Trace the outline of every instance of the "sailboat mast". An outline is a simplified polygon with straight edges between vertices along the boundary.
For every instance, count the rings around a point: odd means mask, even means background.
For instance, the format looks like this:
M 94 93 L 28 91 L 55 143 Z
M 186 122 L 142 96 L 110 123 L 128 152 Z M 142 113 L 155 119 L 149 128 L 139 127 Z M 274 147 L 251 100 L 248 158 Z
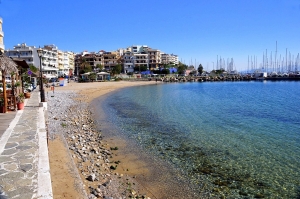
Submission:
M 275 58 L 275 66 L 276 70 L 277 70 L 277 66 L 278 68 L 277 63 L 277 42 L 276 40 L 276 45 Z M 277 72 L 278 72 L 279 71 L 277 71 Z

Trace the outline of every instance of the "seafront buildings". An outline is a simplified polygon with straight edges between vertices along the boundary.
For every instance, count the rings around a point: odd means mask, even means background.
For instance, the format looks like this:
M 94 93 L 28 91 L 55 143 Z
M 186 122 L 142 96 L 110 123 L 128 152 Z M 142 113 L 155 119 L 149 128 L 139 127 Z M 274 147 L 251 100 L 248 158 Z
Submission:
M 105 70 L 110 71 L 117 65 L 121 65 L 123 73 L 132 73 L 135 71 L 141 72 L 141 68 L 145 68 L 148 70 L 155 70 L 159 68 L 169 64 L 174 65 L 178 64 L 179 62 L 178 56 L 173 54 L 167 54 L 160 51 L 161 50 L 151 48 L 146 45 L 133 45 L 126 48 L 122 48 L 115 51 L 107 52 L 102 50 L 98 52 L 90 52 L 84 51 L 80 53 L 75 56 L 75 68 L 79 70 L 83 70 L 87 62 L 89 66 L 90 66 L 96 71 L 98 70 L 97 66 L 101 65 Z
M 74 63 L 75 53 L 68 51 L 62 51 L 58 49 L 55 45 L 45 45 L 41 49 L 43 50 L 43 54 L 41 58 L 42 60 L 42 66 L 41 66 L 44 77 L 49 78 L 56 78 L 60 76 L 68 76 L 73 73 L 74 69 Z M 38 68 L 40 67 L 40 59 L 38 56 L 37 51 L 38 47 L 32 46 L 27 46 L 25 42 L 21 44 L 17 44 L 13 49 L 9 49 L 5 50 L 5 54 L 9 57 L 22 59 L 26 61 L 28 65 L 33 65 Z

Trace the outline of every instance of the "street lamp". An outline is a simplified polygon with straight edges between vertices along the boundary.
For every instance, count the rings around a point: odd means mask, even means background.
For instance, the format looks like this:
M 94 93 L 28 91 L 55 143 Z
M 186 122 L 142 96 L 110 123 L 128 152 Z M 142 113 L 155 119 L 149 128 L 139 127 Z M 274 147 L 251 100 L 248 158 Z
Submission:
M 45 95 L 43 86 L 43 82 L 42 77 L 43 79 L 42 74 L 42 59 L 43 51 L 40 47 L 38 50 L 37 48 L 37 52 L 40 60 L 40 94 L 41 102 L 45 102 Z

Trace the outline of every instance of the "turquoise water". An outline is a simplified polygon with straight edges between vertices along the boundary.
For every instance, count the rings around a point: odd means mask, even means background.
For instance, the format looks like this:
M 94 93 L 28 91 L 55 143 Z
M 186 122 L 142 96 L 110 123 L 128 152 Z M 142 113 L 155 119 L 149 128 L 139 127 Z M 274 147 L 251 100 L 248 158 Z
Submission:
M 174 83 L 128 88 L 115 93 L 107 98 L 104 103 L 105 111 L 108 116 L 126 136 L 140 144 L 144 149 L 163 160 L 170 163 L 183 172 L 190 181 L 198 187 L 198 191 L 205 193 L 209 192 L 212 196 L 231 198 L 300 198 L 300 90 L 300 82 L 226 82 L 196 83 Z

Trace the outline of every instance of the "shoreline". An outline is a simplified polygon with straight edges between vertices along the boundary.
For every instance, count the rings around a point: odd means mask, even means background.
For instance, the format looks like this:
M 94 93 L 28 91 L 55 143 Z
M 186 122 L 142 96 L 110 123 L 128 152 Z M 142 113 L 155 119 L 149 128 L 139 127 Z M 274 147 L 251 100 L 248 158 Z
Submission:
M 193 199 L 201 196 L 201 198 L 207 198 L 207 195 L 204 194 L 195 189 L 195 185 L 193 185 L 187 180 L 187 176 L 185 175 L 171 164 L 157 157 L 153 154 L 149 152 L 134 140 L 129 138 L 124 134 L 120 132 L 116 125 L 107 120 L 107 118 L 104 114 L 101 106 L 96 107 L 96 104 L 93 104 L 94 109 L 97 114 L 95 116 L 95 120 L 101 125 L 99 127 L 103 133 L 105 142 L 110 146 L 120 148 L 114 154 L 113 161 L 119 161 L 122 163 L 117 166 L 116 172 L 135 178 L 140 188 L 147 196 L 151 196 L 151 198 L 163 199 L 168 198 L 180 198 Z M 98 103 L 102 104 L 105 99 L 105 95 Z
M 99 153 L 104 153 L 99 156 L 87 157 L 88 161 L 80 159 L 84 156 L 93 156 L 82 150 L 90 147 L 85 145 L 85 140 L 79 144 L 85 147 L 78 147 L 75 152 L 71 141 L 76 137 L 80 137 L 84 132 L 81 131 L 77 133 L 68 131 L 63 128 L 63 124 L 67 127 L 73 130 L 72 124 L 68 123 L 69 119 L 74 122 L 74 118 L 70 118 L 80 111 L 77 119 L 86 123 L 93 118 L 89 109 L 91 109 L 91 101 L 113 91 L 130 86 L 137 86 L 154 84 L 150 82 L 109 82 L 103 83 L 83 83 L 85 84 L 72 83 L 64 87 L 55 87 L 54 94 L 50 89 L 46 89 L 49 102 L 49 106 L 48 113 L 49 117 L 47 121 L 48 126 L 49 138 L 50 171 L 52 180 L 52 185 L 54 197 L 63 198 L 91 198 L 96 197 L 98 198 L 128 196 L 142 196 L 141 193 L 146 199 L 146 191 L 139 191 L 138 183 L 134 179 L 110 169 L 112 158 L 114 151 L 109 149 L 105 139 L 98 140 L 99 146 L 94 148 L 99 148 Z M 87 177 L 84 172 L 94 172 L 95 169 L 91 169 L 94 165 L 94 161 L 100 161 L 95 164 L 103 171 L 96 172 L 96 179 L 88 180 L 89 176 Z M 94 139 L 97 135 L 97 130 L 93 129 L 94 124 L 80 124 L 92 133 L 89 139 Z M 54 109 L 60 109 L 65 115 L 61 117 Z M 66 97 L 73 98 L 76 98 L 68 101 Z M 129 185 L 131 190 L 126 191 Z M 99 137 L 102 137 L 102 132 L 100 132 Z M 62 106 L 67 104 L 67 108 Z M 87 167 L 88 170 L 81 169 Z
M 160 178 L 160 173 L 158 173 L 158 177 L 151 175 L 157 173 L 157 172 L 150 169 L 155 169 L 155 168 L 159 171 L 161 171 L 161 167 L 156 167 L 158 166 L 153 163 L 157 163 L 150 158 L 157 157 L 151 153 L 146 153 L 144 154 L 144 158 L 140 156 L 140 152 L 139 150 L 143 148 L 137 148 L 139 147 L 139 143 L 138 141 L 136 145 L 134 145 L 134 138 L 133 140 L 132 138 L 133 142 L 127 142 L 126 138 L 131 137 L 130 134 L 129 134 L 125 132 L 123 133 L 122 129 L 119 129 L 118 124 L 114 123 L 115 119 L 109 117 L 113 116 L 114 118 L 114 113 L 112 116 L 108 111 L 108 115 L 106 116 L 102 113 L 105 113 L 107 109 L 106 108 L 106 103 L 108 102 L 108 106 L 110 101 L 107 101 L 111 98 L 110 94 L 105 96 L 103 95 L 102 97 L 96 98 L 99 103 L 100 107 L 102 107 L 105 112 L 99 112 L 96 108 L 95 110 L 95 106 L 90 103 L 88 108 L 93 112 L 100 113 L 100 116 L 101 114 L 103 120 L 100 119 L 99 121 L 94 120 L 96 123 L 96 125 L 98 121 L 100 125 L 101 126 L 96 128 L 100 128 L 103 136 L 103 143 L 106 147 L 107 148 L 113 147 L 117 147 L 120 149 L 118 150 L 112 150 L 113 154 L 113 158 L 116 157 L 116 159 L 110 159 L 112 163 L 113 162 L 114 166 L 115 166 L 114 162 L 120 161 L 121 159 L 121 164 L 118 164 L 118 166 L 116 170 L 112 173 L 112 175 L 116 176 L 116 173 L 124 175 L 128 180 L 131 175 L 134 175 L 134 172 L 137 172 L 139 168 L 141 168 L 141 172 L 137 174 L 135 179 L 137 180 L 137 184 L 141 183 L 142 187 L 147 189 L 151 191 L 151 194 L 155 196 L 150 198 L 194 198 L 192 197 L 179 197 L 179 195 L 174 194 L 176 195 L 169 194 L 162 196 L 162 194 L 165 194 L 173 188 L 174 191 L 181 192 L 179 191 L 189 194 L 194 193 L 189 191 L 184 190 L 184 188 L 189 186 L 189 184 L 192 188 L 194 184 L 194 181 L 190 181 L 193 183 L 187 184 L 183 183 L 179 187 L 172 184 L 174 182 L 168 181 L 170 186 L 171 184 L 171 188 L 170 190 L 166 183 L 162 182 Z M 201 188 L 201 187 L 206 185 L 205 180 L 203 181 L 200 178 L 200 181 L 196 184 L 200 186 L 199 189 L 194 192 L 196 198 L 200 196 L 198 191 L 203 188 Z M 83 96 L 76 98 L 80 101 L 78 102 L 85 101 L 91 101 L 91 98 L 88 98 L 84 96 L 86 95 L 81 95 Z M 215 194 L 209 190 L 213 189 L 209 189 L 207 193 L 208 195 L 203 196 L 202 198 L 211 198 L 216 195 Z M 131 169 L 130 167 L 129 172 L 122 172 L 127 169 L 130 164 L 130 163 L 137 167 L 137 169 L 133 168 Z M 214 183 L 218 183 L 218 181 L 211 181 L 215 184 L 217 188 L 212 190 L 215 191 L 219 191 L 218 186 L 220 186 L 221 185 L 217 184 Z M 153 177 L 152 180 L 156 183 L 152 184 L 146 179 L 150 176 Z M 111 84 L 107 86 L 107 90 L 111 89 L 109 86 L 111 86 L 115 83 L 119 84 L 119 82 L 112 82 Z M 139 167 L 139 163 L 133 162 L 137 160 L 140 161 L 146 164 L 141 164 Z M 120 91 L 121 93 L 116 93 L 111 96 L 113 96 L 116 94 L 117 99 L 123 91 Z M 142 189 L 140 189 L 141 193 L 148 193 Z M 152 132 L 149 128 L 150 132 L 151 132 L 155 134 L 158 130 L 152 129 L 156 131 Z M 117 103 L 118 105 L 118 101 L 117 101 L 112 100 L 113 104 Z M 71 96 L 69 91 L 69 93 L 65 93 L 70 96 L 67 97 L 72 98 L 72 95 Z M 135 151 L 129 150 L 129 148 L 133 148 L 136 149 Z M 146 87 L 150 89 L 154 89 L 157 87 L 155 87 L 150 86 L 153 88 L 148 87 Z M 126 107 L 126 102 L 121 105 Z M 143 160 L 148 158 L 149 160 L 148 162 Z M 95 88 L 92 92 L 98 89 L 99 88 Z M 113 91 L 117 90 L 112 88 L 112 92 Z M 167 167 L 167 171 L 167 172 L 171 172 L 168 169 Z M 149 197 L 152 196 L 147 194 L 145 194 Z M 111 92 L 106 92 L 104 93 L 108 94 Z M 147 151 L 147 148 L 145 148 L 145 151 Z M 131 184 L 134 181 L 130 181 Z M 104 124 L 107 122 L 106 126 Z M 122 159 L 123 155 L 125 157 Z M 131 91 L 135 91 L 136 90 L 131 90 Z M 150 161 L 151 164 L 149 164 L 149 161 Z M 127 178 L 127 175 L 130 176 Z M 153 190 L 155 191 L 153 193 L 152 190 Z M 123 83 L 125 82 L 121 82 L 121 84 Z M 123 93 L 126 95 L 127 91 L 126 93 Z M 130 154 L 132 155 L 134 156 L 130 156 Z M 157 158 L 158 160 L 161 158 Z M 174 178 L 174 176 L 170 176 Z M 161 193 L 159 192 L 161 189 Z M 255 192 L 252 193 L 256 193 L 256 190 Z M 91 116 L 93 116 L 92 113 Z M 164 162 L 163 159 L 162 162 Z M 171 166 L 170 169 L 172 169 Z M 66 89 L 68 88 L 63 88 Z M 130 91 L 128 92 L 131 93 Z M 124 135 L 123 137 L 121 136 Z M 148 155 L 149 157 L 146 156 Z M 130 172 L 133 171 L 132 173 Z
M 55 87 L 54 96 L 49 98 L 51 92 L 49 88 L 47 93 L 50 107 L 48 112 L 61 106 L 57 104 L 51 104 L 53 99 L 57 100 L 57 95 L 62 99 L 67 97 L 71 98 L 75 96 L 74 103 L 75 108 L 70 105 L 65 112 L 66 115 L 61 119 L 59 114 L 54 122 L 60 121 L 64 122 L 69 130 L 65 133 L 49 141 L 50 161 L 50 173 L 61 172 L 52 178 L 54 196 L 59 194 L 61 198 L 76 198 L 75 195 L 84 195 L 83 192 L 90 197 L 90 193 L 99 198 L 114 197 L 126 198 L 139 196 L 150 199 L 171 198 L 195 198 L 195 194 L 189 185 L 175 169 L 170 165 L 161 160 L 157 160 L 150 154 L 145 153 L 141 148 L 118 133 L 116 129 L 112 129 L 110 124 L 105 122 L 105 116 L 100 109 L 95 103 L 100 103 L 109 94 L 125 87 L 138 86 L 158 84 L 152 81 L 134 82 L 121 82 L 79 83 L 72 83 L 64 87 Z M 93 155 L 93 150 L 91 155 L 81 149 L 83 148 L 75 146 L 76 142 L 79 142 L 80 133 L 74 131 L 73 123 L 80 118 L 73 118 L 76 113 L 80 113 L 81 120 L 89 121 L 90 118 L 93 124 L 89 127 L 93 133 L 92 136 L 86 135 L 89 141 L 93 138 L 97 137 L 97 132 L 100 132 L 101 138 L 98 153 L 103 154 L 99 162 L 99 157 Z M 63 159 L 54 147 L 63 141 L 68 142 L 64 146 L 65 150 Z M 57 161 L 61 162 L 66 156 L 68 160 L 61 163 L 69 165 L 65 172 L 57 171 Z M 92 181 L 86 180 L 90 177 L 86 174 L 92 172 L 96 168 L 95 163 L 99 166 L 100 170 L 96 172 L 96 180 Z M 95 146 L 87 146 L 84 141 L 78 144 L 88 149 Z M 71 194 L 57 192 L 57 190 L 65 189 L 63 187 Z M 66 184 L 64 177 L 76 183 Z M 80 186 L 79 177 L 83 183 L 84 191 Z M 66 116 L 72 121 L 67 124 Z M 87 155 L 87 160 L 81 159 Z M 70 189 L 73 185 L 76 189 Z M 59 123 L 55 124 L 61 128 Z M 119 150 L 112 150 L 117 147 Z M 102 193 L 97 194 L 96 190 Z M 108 182 L 109 186 L 102 186 L 107 184 Z M 86 198 L 82 196 L 77 198 Z M 83 168 L 89 168 L 84 170 Z

